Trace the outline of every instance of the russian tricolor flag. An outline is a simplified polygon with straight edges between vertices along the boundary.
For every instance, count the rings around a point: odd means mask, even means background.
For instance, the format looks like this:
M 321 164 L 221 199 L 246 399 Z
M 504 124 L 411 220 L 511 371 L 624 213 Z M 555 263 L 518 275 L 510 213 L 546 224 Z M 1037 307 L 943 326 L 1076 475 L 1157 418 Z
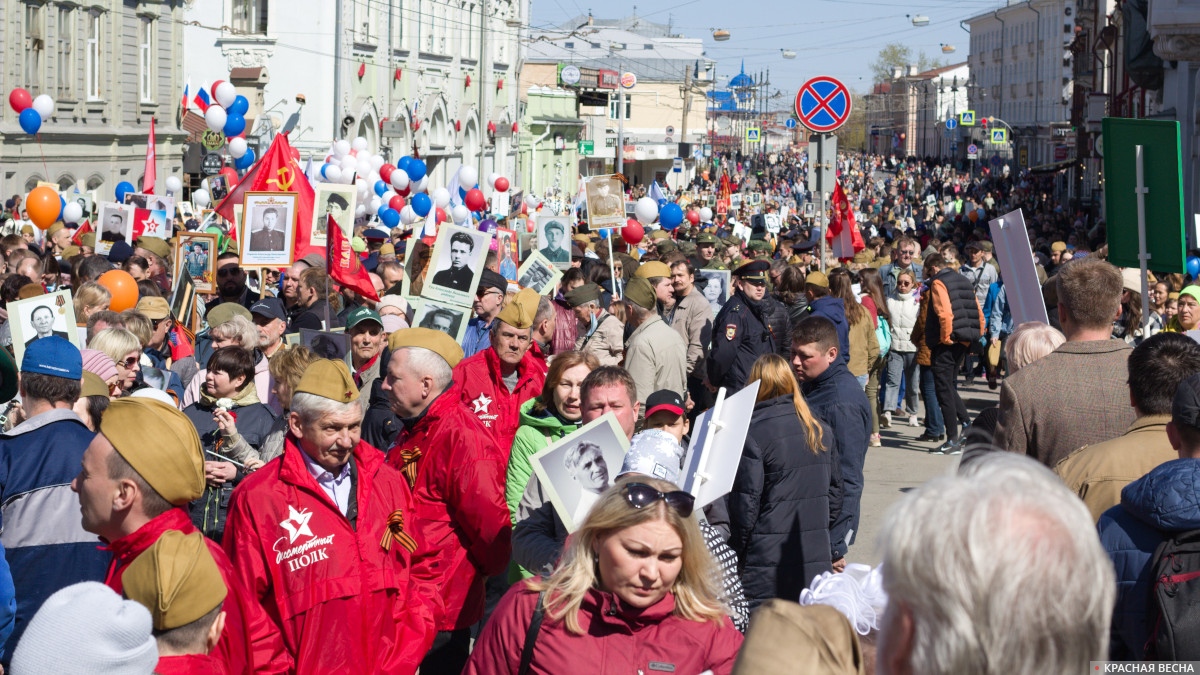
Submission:
M 211 103 L 210 97 L 203 86 L 198 91 L 193 100 L 196 106 L 200 108 L 202 112 L 205 112 Z

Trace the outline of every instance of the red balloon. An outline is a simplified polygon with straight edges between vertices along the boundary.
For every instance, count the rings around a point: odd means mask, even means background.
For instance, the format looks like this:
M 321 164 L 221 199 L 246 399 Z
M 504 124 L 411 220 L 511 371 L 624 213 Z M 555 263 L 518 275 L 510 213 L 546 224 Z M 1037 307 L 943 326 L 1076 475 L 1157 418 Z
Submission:
M 26 89 L 20 88 L 15 88 L 10 92 L 9 99 L 10 105 L 17 114 L 19 114 L 32 105 L 32 98 L 30 94 Z
M 386 183 L 390 183 L 390 177 L 393 172 L 396 168 L 394 165 L 384 163 L 380 168 L 379 172 L 381 179 Z
M 700 217 L 698 213 L 693 210 L 689 210 L 686 214 L 686 218 L 690 224 L 695 225 L 700 222 Z
M 448 217 L 445 211 L 439 206 L 436 210 L 436 222 L 439 224 L 448 221 Z
M 406 203 L 405 199 L 399 195 L 394 195 L 389 201 L 389 207 L 399 212 L 403 209 Z
M 525 222 L 527 223 L 526 228 L 528 233 L 533 233 L 535 230 L 535 220 L 529 219 Z
M 510 186 L 509 180 L 504 177 L 498 177 L 494 183 L 494 189 L 499 192 L 507 192 Z
M 410 186 L 406 186 L 403 190 L 397 190 L 397 193 L 399 196 L 406 197 L 410 194 L 411 188 L 411 183 Z
M 636 245 L 641 242 L 644 236 L 644 230 L 642 225 L 635 219 L 628 219 L 627 224 L 621 231 L 621 235 L 624 241 L 630 245 Z
M 232 167 L 226 166 L 220 170 L 219 174 L 226 178 L 228 188 L 231 190 L 236 186 L 239 180 L 236 169 Z
M 212 84 L 208 90 L 210 92 L 212 101 L 211 105 L 220 105 L 216 100 L 216 91 L 219 85 L 225 81 L 223 80 L 215 80 Z
M 483 211 L 486 207 L 487 203 L 482 191 L 477 188 L 473 188 L 467 192 L 464 198 L 464 202 L 469 209 L 474 212 Z

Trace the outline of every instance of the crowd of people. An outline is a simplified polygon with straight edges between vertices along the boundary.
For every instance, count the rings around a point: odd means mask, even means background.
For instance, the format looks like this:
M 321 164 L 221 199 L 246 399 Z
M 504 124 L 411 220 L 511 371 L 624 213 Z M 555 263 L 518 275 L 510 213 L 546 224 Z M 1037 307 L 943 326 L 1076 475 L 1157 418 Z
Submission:
M 12 673 L 335 673 L 512 674 L 569 672 L 878 673 L 1084 672 L 1090 661 L 1194 658 L 1196 619 L 1160 591 L 1164 573 L 1183 588 L 1200 568 L 1188 546 L 1200 528 L 1200 287 L 1170 271 L 1151 277 L 1151 316 L 1141 317 L 1141 275 L 1105 262 L 1104 224 L 1055 200 L 1051 176 L 983 174 L 927 159 L 841 154 L 836 166 L 864 245 L 852 258 L 837 260 L 822 242 L 822 207 L 812 210 L 805 153 L 723 157 L 673 197 L 693 217 L 627 245 L 578 221 L 559 284 L 542 294 L 507 280 L 495 251 L 487 257 L 461 339 L 445 326 L 412 326 L 430 241 L 358 223 L 359 247 L 378 300 L 336 283 L 320 255 L 251 276 L 234 251 L 222 252 L 198 332 L 176 315 L 173 242 L 146 236 L 103 257 L 61 225 L 0 238 L 0 399 L 7 401 L 0 443 L 0 642 L 0 663 Z M 928 453 L 962 456 L 956 471 L 904 494 L 882 523 L 880 568 L 847 563 L 862 527 L 866 456 L 902 424 L 920 429 Z M 729 494 L 705 504 L 683 488 L 702 413 L 749 386 L 757 389 L 742 448 Z M 1015 324 L 987 221 L 1017 208 L 1024 212 L 1048 322 Z M 581 441 L 563 462 L 583 498 L 568 514 L 534 458 L 604 418 L 628 446 L 618 467 L 605 447 Z M 8 304 L 69 288 L 78 325 L 64 332 L 38 326 L 16 361 Z M 137 300 L 119 311 L 101 276 L 117 268 L 134 275 Z M 972 417 L 958 389 L 980 377 L 1000 402 Z M 302 330 L 349 336 L 345 354 L 295 339 Z M 1161 572 L 1164 548 L 1195 567 Z M 720 207 L 710 220 L 696 217 L 712 196 Z

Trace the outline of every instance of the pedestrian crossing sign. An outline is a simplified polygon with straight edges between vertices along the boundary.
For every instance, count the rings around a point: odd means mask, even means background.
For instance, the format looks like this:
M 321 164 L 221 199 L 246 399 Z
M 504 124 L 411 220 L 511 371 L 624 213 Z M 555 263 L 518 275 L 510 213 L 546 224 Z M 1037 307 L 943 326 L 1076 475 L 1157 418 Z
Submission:
M 962 126 L 975 126 L 975 111 L 970 110 L 960 113 L 959 122 Z
M 991 143 L 999 145 L 1007 144 L 1008 140 L 1007 138 L 1008 130 L 1004 128 L 990 130 Z
M 758 142 L 760 139 L 760 129 L 756 127 L 750 127 L 746 129 L 746 140 L 749 142 Z

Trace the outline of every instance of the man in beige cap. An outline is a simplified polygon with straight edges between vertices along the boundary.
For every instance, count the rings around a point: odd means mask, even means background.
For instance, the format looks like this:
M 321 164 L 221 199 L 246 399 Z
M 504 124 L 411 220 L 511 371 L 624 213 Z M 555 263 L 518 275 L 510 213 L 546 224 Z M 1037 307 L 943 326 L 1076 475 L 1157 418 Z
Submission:
M 519 423 L 519 411 L 521 404 L 540 395 L 547 371 L 545 363 L 529 352 L 532 341 L 531 332 L 541 295 L 531 289 L 524 289 L 515 296 L 493 321 L 489 347 L 462 361 L 454 370 L 454 380 L 463 403 L 467 404 L 492 435 L 500 448 L 510 449 Z
M 607 312 L 600 304 L 602 290 L 599 285 L 589 282 L 566 293 L 563 298 L 571 307 L 577 319 L 578 336 L 575 349 L 595 355 L 602 365 L 620 365 L 624 352 L 624 326 L 619 319 Z
M 83 455 L 81 471 L 72 482 L 72 489 L 78 494 L 84 529 L 99 536 L 112 549 L 113 559 L 105 583 L 119 594 L 123 589 L 123 573 L 128 565 L 157 541 L 168 530 L 189 534 L 197 531 L 184 507 L 202 495 L 206 481 L 200 441 L 194 426 L 180 410 L 149 398 L 116 398 L 106 410 L 98 432 Z M 204 541 L 220 569 L 231 598 L 225 604 L 227 615 L 226 628 L 214 652 L 228 673 L 285 673 L 294 668 L 280 637 L 261 608 L 239 580 L 230 560 L 215 541 Z
M 403 424 L 395 443 L 388 451 L 388 464 L 403 471 L 418 507 L 417 532 L 421 541 L 441 542 L 431 556 L 418 563 L 417 575 L 435 582 L 446 605 L 432 650 L 422 664 L 421 673 L 461 673 L 470 649 L 470 628 L 484 616 L 486 578 L 502 573 L 508 565 L 511 548 L 511 522 L 504 492 L 509 446 L 499 447 L 473 410 L 448 389 L 452 383 L 452 367 L 460 364 L 462 349 L 450 336 L 431 329 L 407 328 L 389 335 L 391 355 L 382 389 L 390 395 L 392 408 Z
M 177 531 L 168 531 L 126 568 L 123 578 L 125 596 L 150 610 L 159 657 L 155 675 L 200 675 L 220 672 L 221 663 L 211 656 L 225 627 L 226 615 L 222 608 L 228 592 L 218 567 L 199 531 L 186 535 Z
M 283 454 L 245 479 L 232 495 L 223 544 L 246 587 L 256 590 L 258 601 L 274 620 L 298 673 L 413 673 L 434 639 L 434 622 L 442 607 L 432 584 L 419 583 L 415 575 L 417 541 L 413 498 L 401 474 L 385 464 L 383 455 L 360 439 L 362 408 L 358 401 L 360 393 L 345 362 L 319 359 L 308 366 L 293 393 Z
M 165 291 L 170 291 L 169 280 L 169 265 L 167 261 L 171 256 L 171 247 L 163 238 L 150 236 L 142 236 L 135 241 L 134 254 L 145 258 L 150 264 L 146 274 Z
M 644 409 L 646 397 L 651 393 L 665 389 L 683 396 L 687 394 L 687 346 L 679 335 L 661 319 L 656 309 L 657 298 L 649 280 L 641 277 L 636 277 L 627 284 L 625 298 L 629 307 L 628 323 L 633 329 L 625 344 L 625 367 L 633 377 L 638 391 L 638 402 Z
M 654 292 L 659 306 L 663 312 L 672 308 L 675 302 L 674 292 L 671 279 L 671 267 L 665 263 L 658 261 L 649 261 L 640 265 L 634 274 L 635 278 L 643 278 L 649 281 Z

